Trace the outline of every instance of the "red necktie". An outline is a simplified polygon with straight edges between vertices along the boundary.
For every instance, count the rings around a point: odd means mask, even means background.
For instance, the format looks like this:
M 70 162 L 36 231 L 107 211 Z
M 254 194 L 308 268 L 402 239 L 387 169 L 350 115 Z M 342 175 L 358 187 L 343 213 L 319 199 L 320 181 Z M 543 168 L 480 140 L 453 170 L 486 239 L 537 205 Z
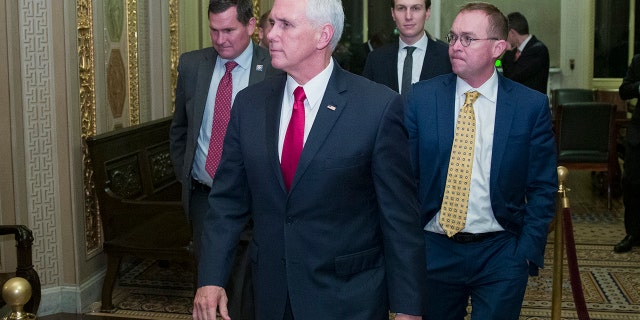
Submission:
M 303 147 L 305 120 L 304 100 L 306 99 L 306 95 L 302 87 L 298 86 L 294 91 L 294 101 L 292 114 L 286 133 L 283 146 L 281 160 L 281 169 L 286 188 L 289 191 L 297 168 L 297 167 Z
M 213 179 L 222 154 L 222 146 L 230 116 L 232 96 L 232 70 L 239 64 L 234 61 L 229 61 L 225 64 L 226 70 L 219 83 L 216 95 L 215 102 L 212 129 L 209 144 L 209 149 L 205 165 L 206 170 Z
M 517 48 L 515 55 L 514 61 L 517 61 L 519 58 L 521 54 L 521 51 L 518 49 Z

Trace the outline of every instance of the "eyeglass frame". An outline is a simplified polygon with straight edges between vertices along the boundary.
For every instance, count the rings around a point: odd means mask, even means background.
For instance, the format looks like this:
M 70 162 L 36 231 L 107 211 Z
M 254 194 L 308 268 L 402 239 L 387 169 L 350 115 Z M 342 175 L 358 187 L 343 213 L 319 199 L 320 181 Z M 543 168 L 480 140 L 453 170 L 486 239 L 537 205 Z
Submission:
M 473 41 L 484 40 L 501 40 L 495 37 L 491 38 L 474 38 L 472 37 L 468 34 L 464 33 L 460 36 L 452 32 L 449 32 L 446 36 L 447 41 L 449 45 L 449 46 L 453 46 L 459 40 L 460 40 L 460 44 L 464 47 L 469 47 Z M 467 39 L 465 40 L 463 42 L 463 39 Z

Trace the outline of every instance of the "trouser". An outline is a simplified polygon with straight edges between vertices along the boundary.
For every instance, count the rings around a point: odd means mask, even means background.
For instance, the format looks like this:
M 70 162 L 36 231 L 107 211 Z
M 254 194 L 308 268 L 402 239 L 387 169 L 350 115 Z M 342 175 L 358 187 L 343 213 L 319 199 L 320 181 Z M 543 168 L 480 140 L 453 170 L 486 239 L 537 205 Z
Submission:
M 431 320 L 463 320 L 466 315 L 469 299 L 471 299 L 472 311 L 471 318 L 475 320 L 518 320 L 527 284 L 529 267 L 525 257 L 517 253 L 517 237 L 509 232 L 501 232 L 485 237 L 465 237 L 467 241 L 461 242 L 433 232 L 425 232 L 427 263 L 426 308 L 422 319 Z
M 625 207 L 624 218 L 625 229 L 627 234 L 637 237 L 640 237 L 640 145 L 634 145 L 632 146 L 627 143 L 625 147 L 624 162 L 624 169 L 622 181 L 623 195 L 623 202 Z
M 233 261 L 232 272 L 225 288 L 228 299 L 228 308 L 231 318 L 235 320 L 252 320 L 255 318 L 254 313 L 254 303 L 251 264 L 249 253 L 249 246 L 252 234 L 252 224 L 250 223 L 245 229 L 242 234 Z M 196 253 L 196 257 L 199 257 L 200 253 L 202 231 L 204 226 L 204 219 L 209 208 L 208 201 L 209 190 L 201 185 L 193 184 L 190 201 L 189 212 L 194 240 L 194 249 Z

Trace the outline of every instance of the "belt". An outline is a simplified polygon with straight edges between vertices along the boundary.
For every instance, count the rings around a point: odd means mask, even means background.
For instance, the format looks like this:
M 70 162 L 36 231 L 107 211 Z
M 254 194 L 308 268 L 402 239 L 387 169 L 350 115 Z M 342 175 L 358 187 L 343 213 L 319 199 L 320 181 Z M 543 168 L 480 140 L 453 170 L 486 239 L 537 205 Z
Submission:
M 209 193 L 211 189 L 212 188 L 207 185 L 197 180 L 192 178 L 191 180 L 191 184 L 192 190 L 197 190 L 202 191 L 208 193 Z
M 501 231 L 499 232 L 476 233 L 459 232 L 454 235 L 449 239 L 451 239 L 459 243 L 466 243 L 477 242 L 491 238 L 498 235 L 502 233 Z

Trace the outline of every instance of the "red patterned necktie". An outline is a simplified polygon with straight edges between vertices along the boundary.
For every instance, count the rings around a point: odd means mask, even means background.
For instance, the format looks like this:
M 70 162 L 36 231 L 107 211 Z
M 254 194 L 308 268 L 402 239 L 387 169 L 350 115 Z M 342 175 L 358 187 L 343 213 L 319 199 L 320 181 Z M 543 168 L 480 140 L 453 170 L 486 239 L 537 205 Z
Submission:
M 294 91 L 294 100 L 293 109 L 290 121 L 288 125 L 284 141 L 281 159 L 281 168 L 283 177 L 287 191 L 289 191 L 296 171 L 303 147 L 305 120 L 304 100 L 306 99 L 306 95 L 302 87 L 298 86 Z
M 514 61 L 517 61 L 519 58 L 521 54 L 521 51 L 518 49 L 517 49 L 515 54 Z
M 209 149 L 205 165 L 205 169 L 213 179 L 221 157 L 223 142 L 230 116 L 232 96 L 232 70 L 239 64 L 234 61 L 229 61 L 225 64 L 226 70 L 219 83 L 216 95 L 215 102 L 212 129 L 209 144 Z

